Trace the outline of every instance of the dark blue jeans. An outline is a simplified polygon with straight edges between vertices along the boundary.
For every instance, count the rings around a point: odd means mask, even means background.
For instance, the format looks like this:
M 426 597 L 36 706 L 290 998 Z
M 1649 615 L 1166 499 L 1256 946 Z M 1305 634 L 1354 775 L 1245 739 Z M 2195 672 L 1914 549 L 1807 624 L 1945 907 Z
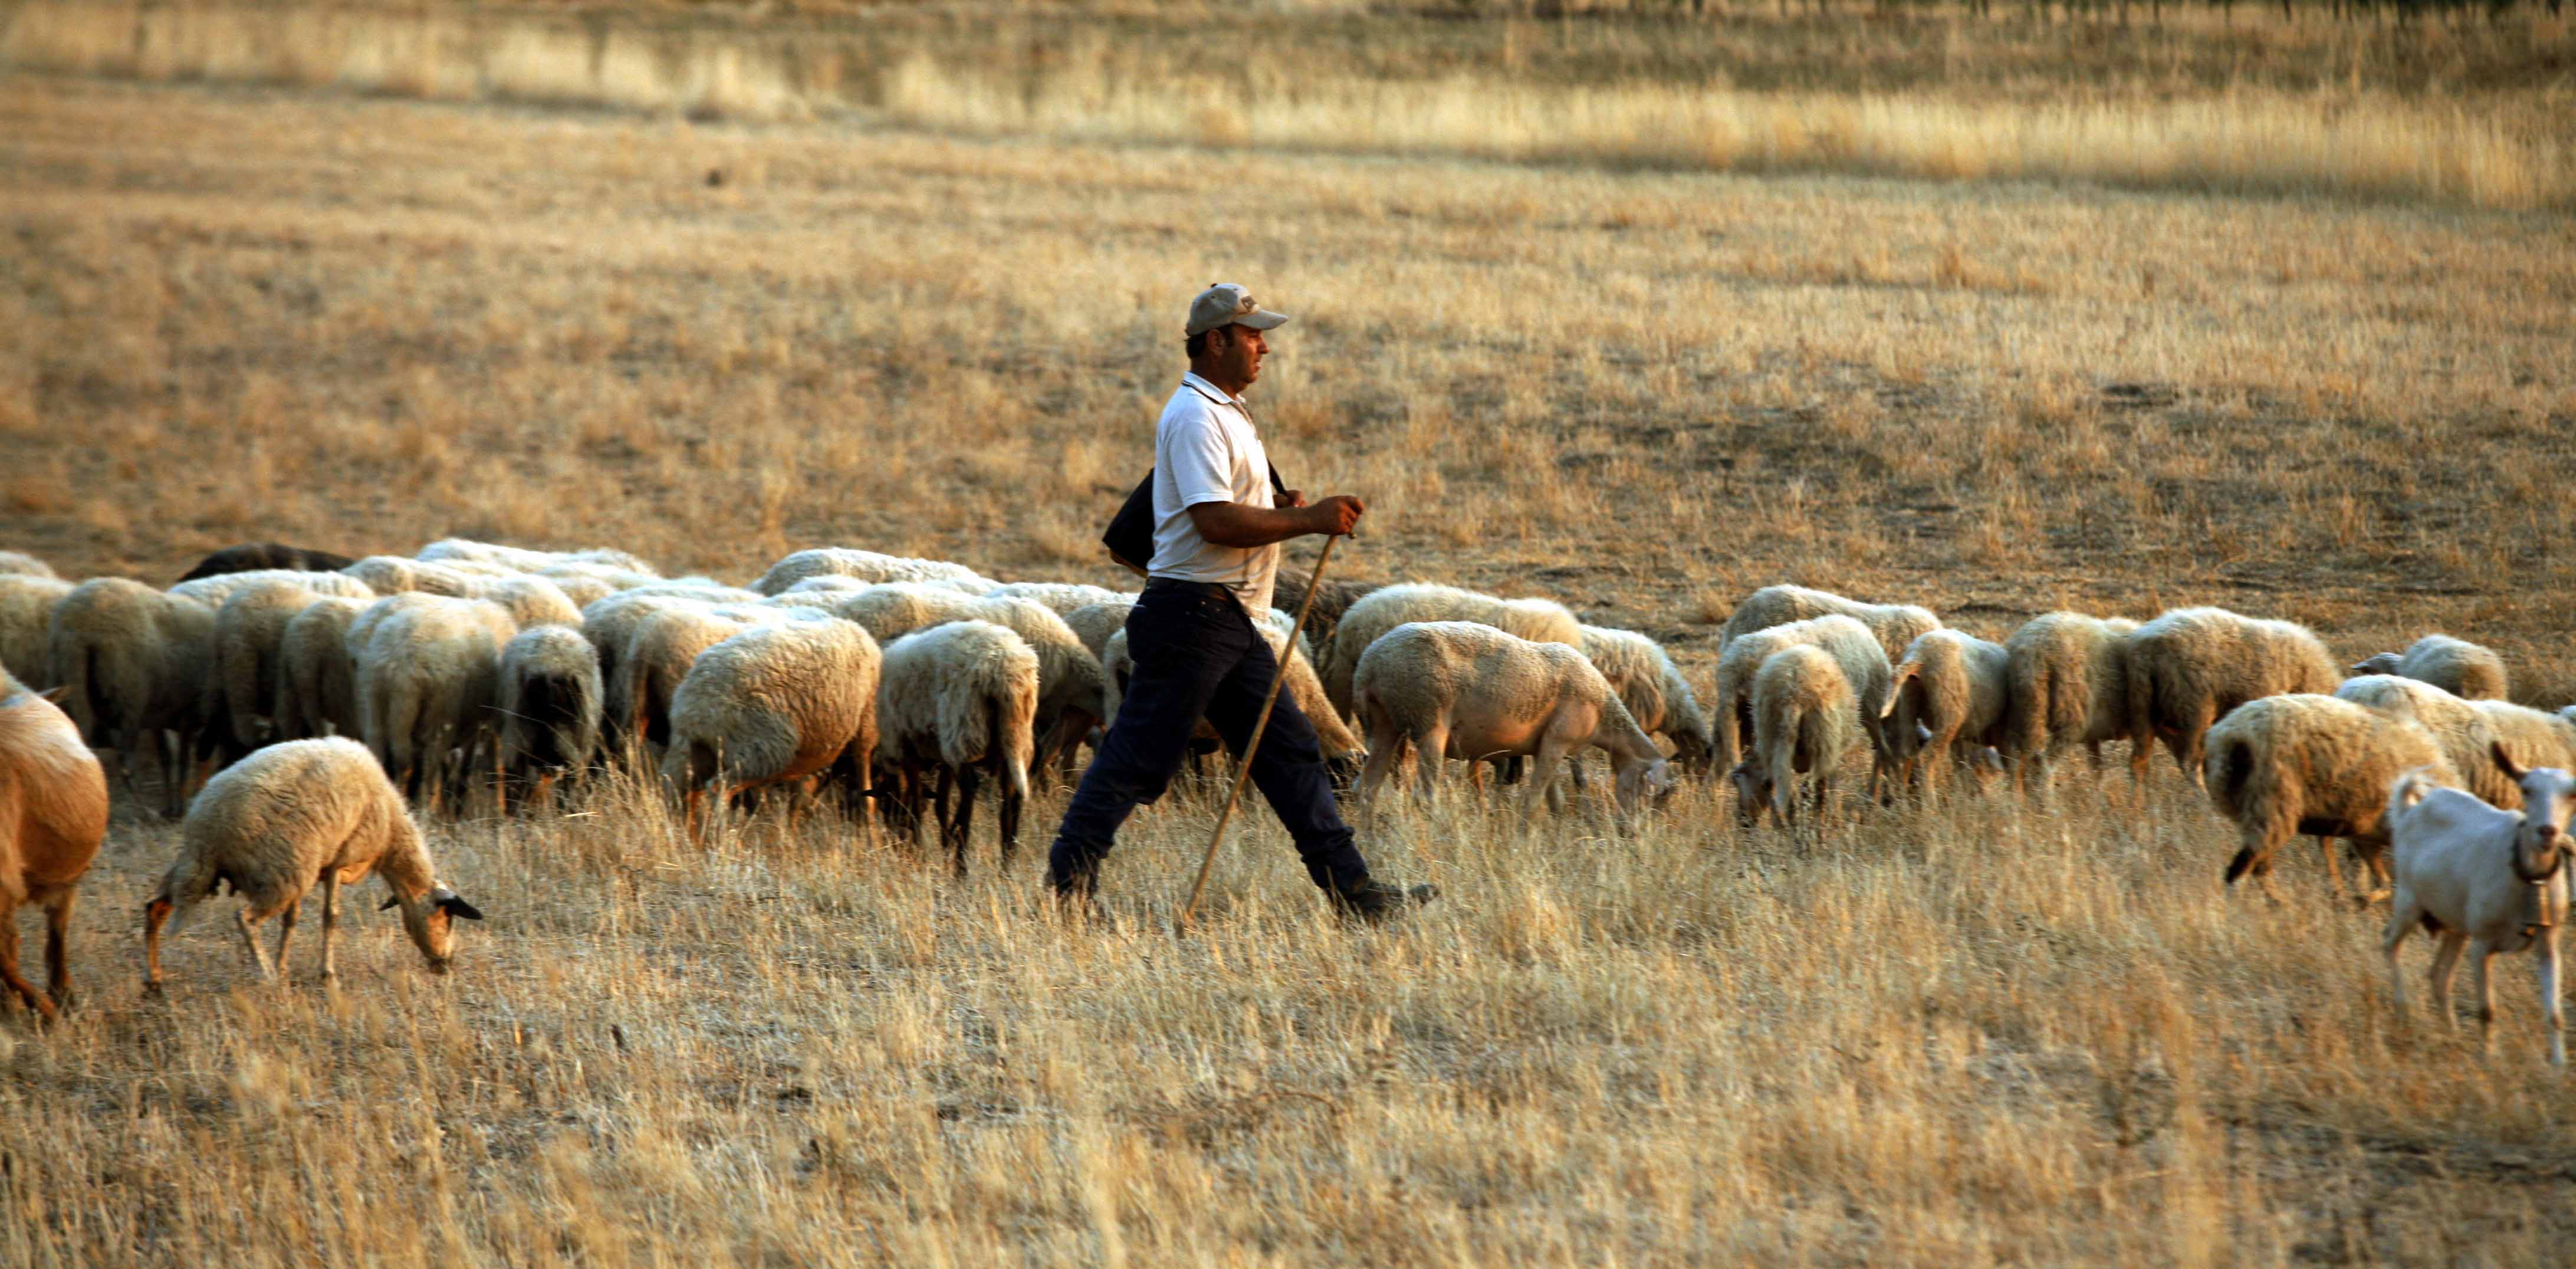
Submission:
M 1244 750 L 1278 665 L 1272 651 L 1229 592 L 1211 584 L 1151 579 L 1125 623 L 1134 670 L 1118 712 L 1074 794 L 1051 850 L 1049 879 L 1058 890 L 1088 889 L 1120 826 L 1137 805 L 1158 799 L 1184 760 L 1195 724 L 1204 716 L 1234 754 Z M 1283 692 L 1274 707 L 1251 769 L 1252 780 L 1287 827 L 1314 883 L 1329 890 L 1350 890 L 1367 882 L 1368 868 L 1339 812 L 1314 727 Z

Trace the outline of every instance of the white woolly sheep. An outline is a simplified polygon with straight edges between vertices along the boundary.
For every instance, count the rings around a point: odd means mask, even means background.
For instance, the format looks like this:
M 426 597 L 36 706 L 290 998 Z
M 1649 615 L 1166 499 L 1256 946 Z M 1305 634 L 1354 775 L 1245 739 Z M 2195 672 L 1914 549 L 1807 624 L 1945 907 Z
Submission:
M 294 581 L 271 580 L 236 589 L 218 608 L 214 631 L 214 676 L 206 686 L 212 698 L 205 713 L 228 741 L 224 748 L 227 762 L 276 738 L 278 726 L 273 712 L 284 676 L 282 655 L 284 631 L 298 613 L 323 597 Z
M 586 573 L 549 570 L 540 576 L 555 585 L 576 609 L 621 592 L 620 588 L 603 579 Z
M 1632 631 L 1583 625 L 1580 648 L 1609 681 L 1634 720 L 1650 734 L 1662 733 L 1675 743 L 1674 761 L 1685 770 L 1706 768 L 1715 756 L 1713 729 L 1689 685 L 1663 647 L 1648 636 Z
M 35 689 L 53 686 L 45 654 L 46 635 L 53 608 L 73 591 L 73 584 L 56 579 L 27 574 L 0 574 L 0 667 Z
M 1914 639 L 1941 626 L 1937 615 L 1921 606 L 1870 604 L 1820 590 L 1786 584 L 1762 587 L 1734 608 L 1720 633 L 1720 649 L 1743 634 L 1829 615 L 1849 616 L 1869 628 L 1891 663 L 1901 658 Z
M 1525 640 L 1581 647 L 1581 623 L 1563 606 L 1544 599 L 1505 599 L 1440 584 L 1408 583 L 1378 588 L 1353 603 L 1343 615 L 1316 668 L 1330 704 L 1346 716 L 1353 716 L 1353 679 L 1360 656 L 1377 637 L 1407 622 L 1470 621 L 1488 625 Z
M 1112 636 L 1123 630 L 1127 619 L 1134 606 L 1132 601 L 1123 601 L 1087 604 L 1064 615 L 1064 620 L 1095 658 L 1105 660 L 1106 646 Z
M 377 555 L 363 558 L 340 571 L 366 585 L 379 595 L 419 592 L 449 597 L 469 597 L 484 579 L 481 574 L 432 561 L 414 560 L 396 556 Z
M 1020 598 L 1040 603 L 1061 617 L 1087 605 L 1098 603 L 1134 603 L 1139 596 L 1133 592 L 1122 592 L 1090 584 L 1040 582 L 1017 582 L 992 587 L 982 593 L 988 598 Z
M 2213 805 L 2239 829 L 2241 847 L 2224 872 L 2229 885 L 2250 872 L 2277 899 L 2270 877 L 2273 853 L 2302 831 L 2317 836 L 2335 890 L 2343 891 L 2341 868 L 2332 848 L 2334 837 L 2350 838 L 2377 874 L 2386 872 L 2386 791 L 2401 773 L 2416 767 L 2430 767 L 2441 784 L 2460 783 L 2432 734 L 2416 722 L 2325 695 L 2301 693 L 2259 697 L 2235 708 L 2207 731 L 2203 781 Z
M 1892 667 L 1876 636 L 1859 620 L 1839 613 L 1783 624 L 1730 638 L 1721 651 L 1713 698 L 1717 767 L 1732 770 L 1757 729 L 1752 696 L 1760 666 L 1771 654 L 1790 646 L 1817 646 L 1834 658 L 1853 694 L 1858 722 L 1876 754 L 1885 754 L 1883 734 L 1877 724 L 1889 696 Z
M 1882 731 L 1890 754 L 1910 783 L 1920 778 L 1927 793 L 1937 794 L 1946 766 L 1943 754 L 1969 764 L 1989 748 L 2001 748 L 2009 700 L 2009 656 L 2004 646 L 1947 628 L 1919 635 L 1906 649 L 1903 660 L 1892 669 L 1889 696 L 1881 707 Z
M 2253 619 L 2217 607 L 2170 610 L 2127 635 L 2129 727 L 2133 742 L 2131 765 L 2134 779 L 2143 785 L 2153 742 L 2161 738 L 2186 776 L 2196 782 L 2201 778 L 2204 736 L 2211 724 L 2245 702 L 2285 693 L 2331 694 L 2342 679 L 2321 641 L 2308 629 L 2291 622 Z M 2376 822 L 2376 806 L 2364 816 Z
M 703 797 L 711 783 L 717 785 L 719 807 L 745 790 L 804 778 L 830 768 L 865 789 L 879 742 L 876 700 L 883 659 L 877 643 L 856 623 L 827 619 L 758 626 L 726 638 L 698 656 L 674 695 L 670 711 L 671 739 L 660 766 L 663 778 L 681 791 L 692 837 L 703 833 Z
M 998 585 L 963 565 L 948 562 L 892 556 L 870 551 L 838 548 L 817 548 L 794 552 L 775 563 L 751 587 L 765 595 L 778 593 L 807 577 L 826 574 L 852 577 L 872 582 L 960 580 L 981 583 L 978 593 Z
M 51 580 L 59 577 L 49 564 L 31 554 L 10 550 L 0 550 L 0 576 L 26 576 Z
M 685 598 L 708 603 L 756 603 L 768 598 L 758 592 L 743 588 L 728 586 L 705 579 L 671 579 L 624 588 L 607 599 L 667 597 Z
M 520 632 L 503 647 L 500 666 L 499 699 L 501 760 L 510 778 L 534 782 L 534 796 L 542 802 L 550 796 L 554 781 L 568 773 L 577 776 L 591 765 L 598 748 L 603 689 L 593 647 L 580 632 L 563 625 L 546 625 Z
M 57 1006 L 69 1003 L 68 934 L 79 883 L 103 844 L 110 815 L 104 771 L 67 715 L 0 669 L 0 985 L 13 992 L 46 1023 L 55 1019 Z M 41 992 L 24 978 L 18 958 L 17 909 L 28 902 L 47 913 L 47 987 Z
M 375 601 L 324 596 L 306 605 L 290 619 L 280 637 L 276 701 L 271 711 L 279 739 L 298 739 L 362 733 L 355 686 L 355 662 L 345 646 L 354 621 Z
M 2500 656 L 2488 648 L 2439 633 L 2424 636 L 2401 653 L 2379 653 L 2349 668 L 2356 675 L 2393 674 L 2434 684 L 2463 699 L 2504 699 L 2507 695 L 2507 672 Z
M 1409 746 L 1417 751 L 1422 795 L 1431 798 L 1444 757 L 1477 762 L 1508 754 L 1534 757 L 1522 810 L 1534 817 L 1543 795 L 1553 810 L 1563 803 L 1554 775 L 1561 762 L 1588 744 L 1607 751 L 1614 769 L 1614 799 L 1623 822 L 1672 785 L 1667 761 L 1593 664 L 1571 645 L 1521 639 L 1477 621 L 1399 623 L 1360 654 L 1351 691 L 1370 749 L 1357 796 L 1365 804 Z
M 2553 1066 L 2565 1066 L 2564 1024 L 2559 991 L 2558 931 L 2568 915 L 2567 828 L 2576 803 L 2576 778 L 2561 768 L 2525 768 L 2500 744 L 2492 750 L 2491 762 L 2516 782 L 2522 811 L 2500 809 L 2460 790 L 2439 788 L 2421 772 L 2407 772 L 2389 792 L 2385 816 L 2391 841 L 2392 909 L 2382 937 L 2394 1001 L 2402 1012 L 2407 1003 L 2397 960 L 2402 943 L 2419 923 L 2437 938 L 2437 947 L 2429 977 L 2436 1015 L 2449 1027 L 2455 1025 L 2450 999 L 2451 978 L 2464 950 L 2470 957 L 2483 1043 L 2491 1048 L 2495 1007 L 2488 965 L 2493 956 L 2536 948 L 2539 992 Z
M 2520 806 L 2517 782 L 2499 769 L 2490 758 L 2496 737 L 2484 714 L 2469 703 L 2432 684 L 2391 674 L 2372 674 L 2347 679 L 2333 692 L 2334 697 L 2416 723 L 2434 738 L 2463 789 L 2488 802 L 2511 810 Z
M 2477 700 L 2469 703 L 2483 719 L 2494 738 L 2527 765 L 2576 770 L 2576 714 L 2565 711 L 2554 714 L 2500 700 Z
M 1737 795 L 1740 813 L 1748 825 L 1758 824 L 1766 806 L 1786 825 L 1794 824 L 1798 776 L 1813 776 L 1813 804 L 1819 821 L 1824 817 L 1833 779 L 1848 752 L 1863 741 L 1866 729 L 1848 677 L 1832 652 L 1812 644 L 1792 643 L 1769 654 L 1757 665 L 1750 694 L 1755 726 L 1751 750 L 1730 769 L 1729 780 Z
M 261 979 L 271 979 L 282 969 L 302 898 L 318 880 L 322 888 L 321 978 L 334 979 L 339 888 L 381 874 L 390 895 L 384 907 L 400 909 L 402 925 L 433 971 L 447 973 L 453 953 L 453 919 L 483 919 L 480 911 L 438 880 L 417 826 L 382 768 L 365 748 L 345 738 L 292 741 L 263 748 L 211 779 L 188 810 L 180 852 L 145 911 L 147 986 L 157 990 L 163 978 L 158 951 L 165 926 L 175 937 L 194 908 L 226 884 L 246 901 L 237 918 L 244 944 Z M 257 943 L 256 926 L 273 915 L 280 920 L 274 963 Z
M 2101 618 L 2060 610 L 2027 621 L 2006 640 L 2006 713 L 2001 750 L 2012 763 L 2018 785 L 2034 771 L 2045 789 L 2048 765 L 2067 745 L 2083 744 L 2097 773 L 2102 765 L 2101 745 L 2130 738 L 2127 690 L 2127 636 L 2138 624 L 2125 618 Z
M 1357 601 L 1382 587 L 1383 583 L 1353 579 L 1327 579 L 1318 587 L 1308 571 L 1283 563 L 1274 574 L 1273 606 L 1294 615 L 1312 592 L 1312 603 L 1307 617 L 1306 632 L 1316 649 L 1328 649 L 1342 618 Z
M 581 626 L 582 609 L 554 582 L 533 575 L 491 579 L 476 588 L 467 597 L 497 604 L 509 611 L 516 626 L 524 630 L 545 625 Z
M 499 565 L 518 572 L 534 573 L 549 567 L 565 565 L 595 565 L 637 573 L 655 574 L 653 566 L 635 555 L 608 548 L 591 548 L 566 552 L 540 551 L 457 538 L 448 538 L 431 543 L 418 552 L 416 558 L 423 561 L 469 561 Z
M 189 761 L 203 729 L 203 687 L 212 678 L 212 638 L 216 610 L 196 600 L 168 594 L 123 578 L 97 578 L 80 584 L 53 609 L 47 635 L 48 678 L 63 688 L 62 704 L 92 745 L 115 750 L 128 791 L 134 792 L 137 757 L 148 756 L 162 785 L 164 814 L 176 819 L 184 805 Z
M 744 630 L 817 615 L 816 610 L 744 605 L 666 607 L 649 613 L 632 626 L 604 681 L 604 717 L 614 720 L 607 732 L 616 742 L 631 737 L 650 747 L 668 744 L 672 703 L 695 658 L 712 646 Z
M 374 627 L 357 662 L 355 680 L 366 747 L 412 803 L 425 803 L 434 814 L 450 793 L 461 796 L 477 756 L 493 739 L 501 650 L 518 631 L 505 609 L 485 601 L 443 598 L 398 611 Z M 457 766 L 450 767 L 451 749 L 463 755 Z
M 249 587 L 283 582 L 299 586 L 315 594 L 355 598 L 373 598 L 377 593 L 361 580 L 341 573 L 278 569 L 266 569 L 216 575 L 180 583 L 169 588 L 167 593 L 196 600 L 216 609 L 232 595 Z
M 942 842 L 951 851 L 957 873 L 964 876 L 975 802 L 982 778 L 989 774 L 1000 781 L 998 816 L 1001 868 L 1007 872 L 1016 851 L 1020 816 L 1028 794 L 1028 772 L 1036 756 L 1035 732 L 1042 674 L 1039 654 L 1012 630 L 990 622 L 967 620 L 941 624 L 906 635 L 886 645 L 876 707 L 882 754 L 895 779 L 894 802 L 916 834 L 927 801 L 937 816 Z

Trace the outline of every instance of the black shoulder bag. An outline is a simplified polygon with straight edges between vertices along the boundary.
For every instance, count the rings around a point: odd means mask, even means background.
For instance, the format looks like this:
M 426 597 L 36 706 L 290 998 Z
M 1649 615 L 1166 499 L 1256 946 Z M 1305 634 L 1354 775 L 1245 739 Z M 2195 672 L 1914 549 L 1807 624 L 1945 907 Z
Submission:
M 1101 540 L 1114 562 L 1141 576 L 1145 575 L 1154 551 L 1155 521 L 1153 503 L 1154 470 L 1150 468 L 1144 478 L 1127 497 L 1102 534 Z M 1269 467 L 1269 478 L 1274 494 L 1274 505 L 1285 506 L 1288 492 L 1275 466 Z

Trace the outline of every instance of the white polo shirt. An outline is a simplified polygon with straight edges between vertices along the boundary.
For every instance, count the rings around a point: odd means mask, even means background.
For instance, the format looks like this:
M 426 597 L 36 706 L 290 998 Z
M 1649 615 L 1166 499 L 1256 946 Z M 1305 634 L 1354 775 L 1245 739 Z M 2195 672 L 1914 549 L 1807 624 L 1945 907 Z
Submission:
M 1191 372 L 1164 408 L 1157 425 L 1154 486 L 1155 550 L 1147 571 L 1153 577 L 1225 584 L 1250 614 L 1265 613 L 1270 608 L 1279 551 L 1277 544 L 1256 548 L 1234 548 L 1209 543 L 1200 536 L 1186 508 L 1205 502 L 1234 502 L 1267 509 L 1274 506 L 1266 452 L 1241 401 Z

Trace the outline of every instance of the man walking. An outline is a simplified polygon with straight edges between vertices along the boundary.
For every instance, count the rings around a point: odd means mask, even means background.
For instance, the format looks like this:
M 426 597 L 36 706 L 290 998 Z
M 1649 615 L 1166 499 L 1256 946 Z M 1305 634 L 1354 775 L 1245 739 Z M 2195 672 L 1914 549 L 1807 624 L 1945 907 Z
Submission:
M 1154 531 L 1147 583 L 1125 626 L 1135 669 L 1119 710 L 1069 805 L 1051 851 L 1049 880 L 1060 898 L 1087 901 L 1119 827 L 1137 805 L 1158 798 L 1182 763 L 1195 724 L 1204 716 L 1234 753 L 1244 752 L 1278 664 L 1250 614 L 1268 612 L 1281 542 L 1304 535 L 1349 535 L 1365 509 L 1356 496 L 1333 496 L 1309 505 L 1297 490 L 1273 500 L 1266 453 L 1240 396 L 1257 378 L 1267 350 L 1265 334 L 1289 319 L 1263 308 L 1239 285 L 1218 283 L 1194 298 L 1184 332 L 1190 369 L 1158 420 L 1152 493 Z M 1338 811 L 1316 733 L 1291 699 L 1282 694 L 1273 708 L 1249 775 L 1288 829 L 1311 877 L 1341 911 L 1376 920 L 1436 895 L 1429 885 L 1402 889 L 1374 881 Z

